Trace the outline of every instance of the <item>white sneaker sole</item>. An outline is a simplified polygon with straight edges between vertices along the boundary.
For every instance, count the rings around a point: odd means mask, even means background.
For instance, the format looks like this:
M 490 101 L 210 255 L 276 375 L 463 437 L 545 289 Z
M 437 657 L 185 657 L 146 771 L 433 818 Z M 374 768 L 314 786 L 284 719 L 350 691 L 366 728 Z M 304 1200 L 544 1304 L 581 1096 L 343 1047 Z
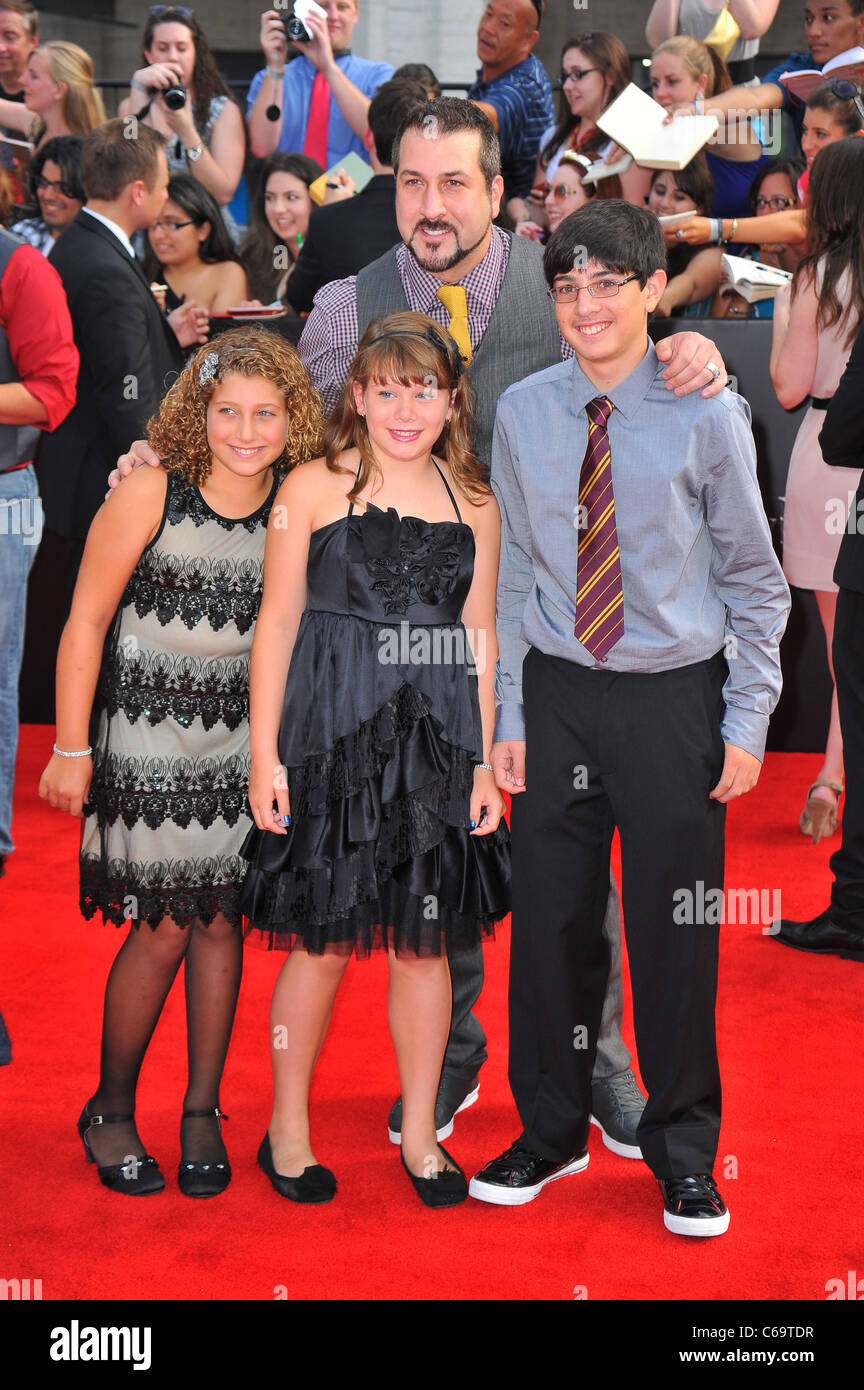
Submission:
M 510 1188 L 496 1184 L 483 1182 L 474 1176 L 469 1183 L 469 1195 L 481 1201 L 493 1204 L 506 1205 L 521 1205 L 532 1201 L 548 1183 L 583 1170 L 588 1166 L 589 1156 L 587 1153 L 532 1187 Z
M 668 1230 L 676 1234 L 687 1236 L 705 1237 L 718 1235 L 724 1233 L 728 1229 L 730 1221 L 730 1215 L 728 1210 L 723 1214 L 716 1217 L 708 1217 L 700 1218 L 679 1216 L 671 1213 L 664 1209 L 664 1224 Z
M 479 1096 L 479 1084 L 473 1091 L 468 1094 L 455 1112 L 454 1116 L 471 1107 L 477 1100 Z M 447 1124 L 436 1131 L 436 1138 L 439 1143 L 450 1137 L 454 1128 L 454 1119 L 452 1118 Z M 401 1145 L 401 1132 L 388 1128 L 388 1140 L 395 1145 Z
M 614 1139 L 607 1133 L 598 1119 L 591 1115 L 589 1122 L 600 1129 L 604 1145 L 617 1155 L 638 1160 L 643 1158 L 641 1148 L 637 1145 L 628 1145 Z

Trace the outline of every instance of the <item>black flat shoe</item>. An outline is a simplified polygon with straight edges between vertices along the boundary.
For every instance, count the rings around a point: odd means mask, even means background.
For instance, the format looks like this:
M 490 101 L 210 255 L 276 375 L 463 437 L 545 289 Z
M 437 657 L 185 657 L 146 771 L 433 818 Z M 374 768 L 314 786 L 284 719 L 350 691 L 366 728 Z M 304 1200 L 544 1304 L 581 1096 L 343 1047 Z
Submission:
M 454 1206 L 466 1200 L 468 1195 L 468 1187 L 464 1173 L 449 1153 L 439 1144 L 442 1153 L 452 1168 L 438 1171 L 429 1177 L 419 1178 L 409 1170 L 400 1147 L 400 1156 L 403 1167 L 408 1175 L 417 1194 L 425 1206 L 436 1209 Z
M 275 1190 L 282 1196 L 299 1203 L 321 1203 L 329 1201 L 336 1195 L 337 1183 L 334 1174 L 328 1169 L 320 1165 L 307 1166 L 299 1177 L 289 1177 L 275 1171 L 268 1131 L 262 1140 L 257 1157 L 258 1163 L 269 1179 Z
M 181 1158 L 178 1168 L 178 1186 L 184 1195 L 204 1198 L 218 1195 L 225 1190 L 231 1179 L 231 1170 L 229 1161 L 221 1162 L 185 1161 Z M 207 1118 L 216 1117 L 221 1135 L 221 1120 L 230 1118 L 216 1106 L 211 1109 L 184 1111 L 182 1118 Z
M 97 1172 L 101 1182 L 110 1190 L 132 1196 L 152 1194 L 164 1190 L 165 1180 L 155 1159 L 147 1154 L 140 1158 L 132 1155 L 122 1163 L 97 1166 Z M 82 1140 L 88 1163 L 96 1163 L 88 1138 L 89 1130 L 98 1125 L 133 1121 L 133 1115 L 91 1115 L 88 1110 L 89 1102 L 87 1102 L 77 1123 L 78 1132 Z

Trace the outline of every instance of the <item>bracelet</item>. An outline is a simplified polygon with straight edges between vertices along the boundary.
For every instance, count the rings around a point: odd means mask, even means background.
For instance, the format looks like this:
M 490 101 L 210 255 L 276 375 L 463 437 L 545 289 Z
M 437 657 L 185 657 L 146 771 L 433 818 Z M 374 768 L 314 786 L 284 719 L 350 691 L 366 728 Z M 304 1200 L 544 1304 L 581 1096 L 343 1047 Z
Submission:
M 718 244 L 722 239 L 722 220 L 715 218 L 709 218 L 710 228 L 710 240 Z
M 54 753 L 62 757 L 69 758 L 77 758 L 91 756 L 92 752 L 92 746 L 84 750 L 74 751 L 61 750 L 55 742 L 53 748 Z
M 489 763 L 482 762 L 475 764 L 475 769 L 482 769 L 486 770 L 493 771 L 493 766 Z
M 130 88 L 135 91 L 147 95 L 148 93 L 148 88 L 133 77 L 130 80 Z
M 284 78 L 285 72 L 284 66 L 281 70 L 268 67 L 266 69 L 266 75 L 275 80 L 280 80 Z
M 734 241 L 739 225 L 739 219 L 733 216 L 731 230 L 729 236 L 723 239 L 726 243 Z

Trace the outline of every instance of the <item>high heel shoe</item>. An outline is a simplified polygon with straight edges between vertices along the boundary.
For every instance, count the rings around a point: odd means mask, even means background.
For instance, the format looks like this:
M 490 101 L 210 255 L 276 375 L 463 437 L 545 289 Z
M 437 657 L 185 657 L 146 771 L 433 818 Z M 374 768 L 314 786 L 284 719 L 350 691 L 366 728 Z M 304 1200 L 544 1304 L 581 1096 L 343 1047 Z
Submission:
M 320 1165 L 307 1166 L 299 1177 L 290 1177 L 279 1173 L 275 1170 L 268 1131 L 262 1140 L 257 1156 L 258 1164 L 266 1174 L 274 1188 L 280 1195 L 298 1203 L 322 1203 L 333 1199 L 337 1190 L 337 1182 L 334 1174 L 328 1169 Z
M 231 1179 L 231 1168 L 226 1156 L 226 1162 L 184 1161 L 182 1157 L 178 1169 L 178 1186 L 184 1195 L 204 1198 L 217 1195 L 224 1191 Z M 221 1136 L 221 1120 L 230 1118 L 216 1106 L 203 1110 L 183 1111 L 182 1118 L 207 1118 L 216 1117 Z
M 800 817 L 799 823 L 802 834 L 811 836 L 813 844 L 819 843 L 820 839 L 834 834 L 837 830 L 839 802 L 844 789 L 843 784 L 831 779 L 820 779 L 813 783 L 809 789 L 806 803 Z M 826 787 L 835 793 L 834 805 L 823 799 L 813 796 L 817 787 Z
M 442 1208 L 457 1205 L 468 1198 L 468 1187 L 464 1173 L 449 1153 L 440 1145 L 441 1152 L 452 1168 L 437 1171 L 429 1177 L 418 1178 L 409 1170 L 400 1147 L 400 1155 L 403 1167 L 408 1175 L 417 1194 L 426 1206 L 432 1208 Z
M 96 1166 L 101 1183 L 111 1190 L 129 1195 L 148 1195 L 165 1189 L 165 1180 L 156 1160 L 146 1153 L 141 1159 L 131 1154 L 123 1163 Z M 133 1114 L 115 1115 L 90 1115 L 87 1101 L 76 1125 L 83 1144 L 88 1163 L 97 1163 L 90 1147 L 88 1136 L 90 1129 L 103 1124 L 132 1122 Z

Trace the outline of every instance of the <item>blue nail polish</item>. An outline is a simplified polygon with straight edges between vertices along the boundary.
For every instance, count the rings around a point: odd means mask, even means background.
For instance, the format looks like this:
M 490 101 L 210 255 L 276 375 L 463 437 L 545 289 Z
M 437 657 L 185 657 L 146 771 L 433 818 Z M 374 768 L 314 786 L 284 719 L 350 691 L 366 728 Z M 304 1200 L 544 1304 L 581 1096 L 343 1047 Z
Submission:
M 290 814 L 283 815 L 283 822 L 286 826 L 290 824 L 291 820 Z
M 477 824 L 475 820 L 471 819 L 470 821 L 470 825 L 471 829 L 476 828 L 476 824 Z

